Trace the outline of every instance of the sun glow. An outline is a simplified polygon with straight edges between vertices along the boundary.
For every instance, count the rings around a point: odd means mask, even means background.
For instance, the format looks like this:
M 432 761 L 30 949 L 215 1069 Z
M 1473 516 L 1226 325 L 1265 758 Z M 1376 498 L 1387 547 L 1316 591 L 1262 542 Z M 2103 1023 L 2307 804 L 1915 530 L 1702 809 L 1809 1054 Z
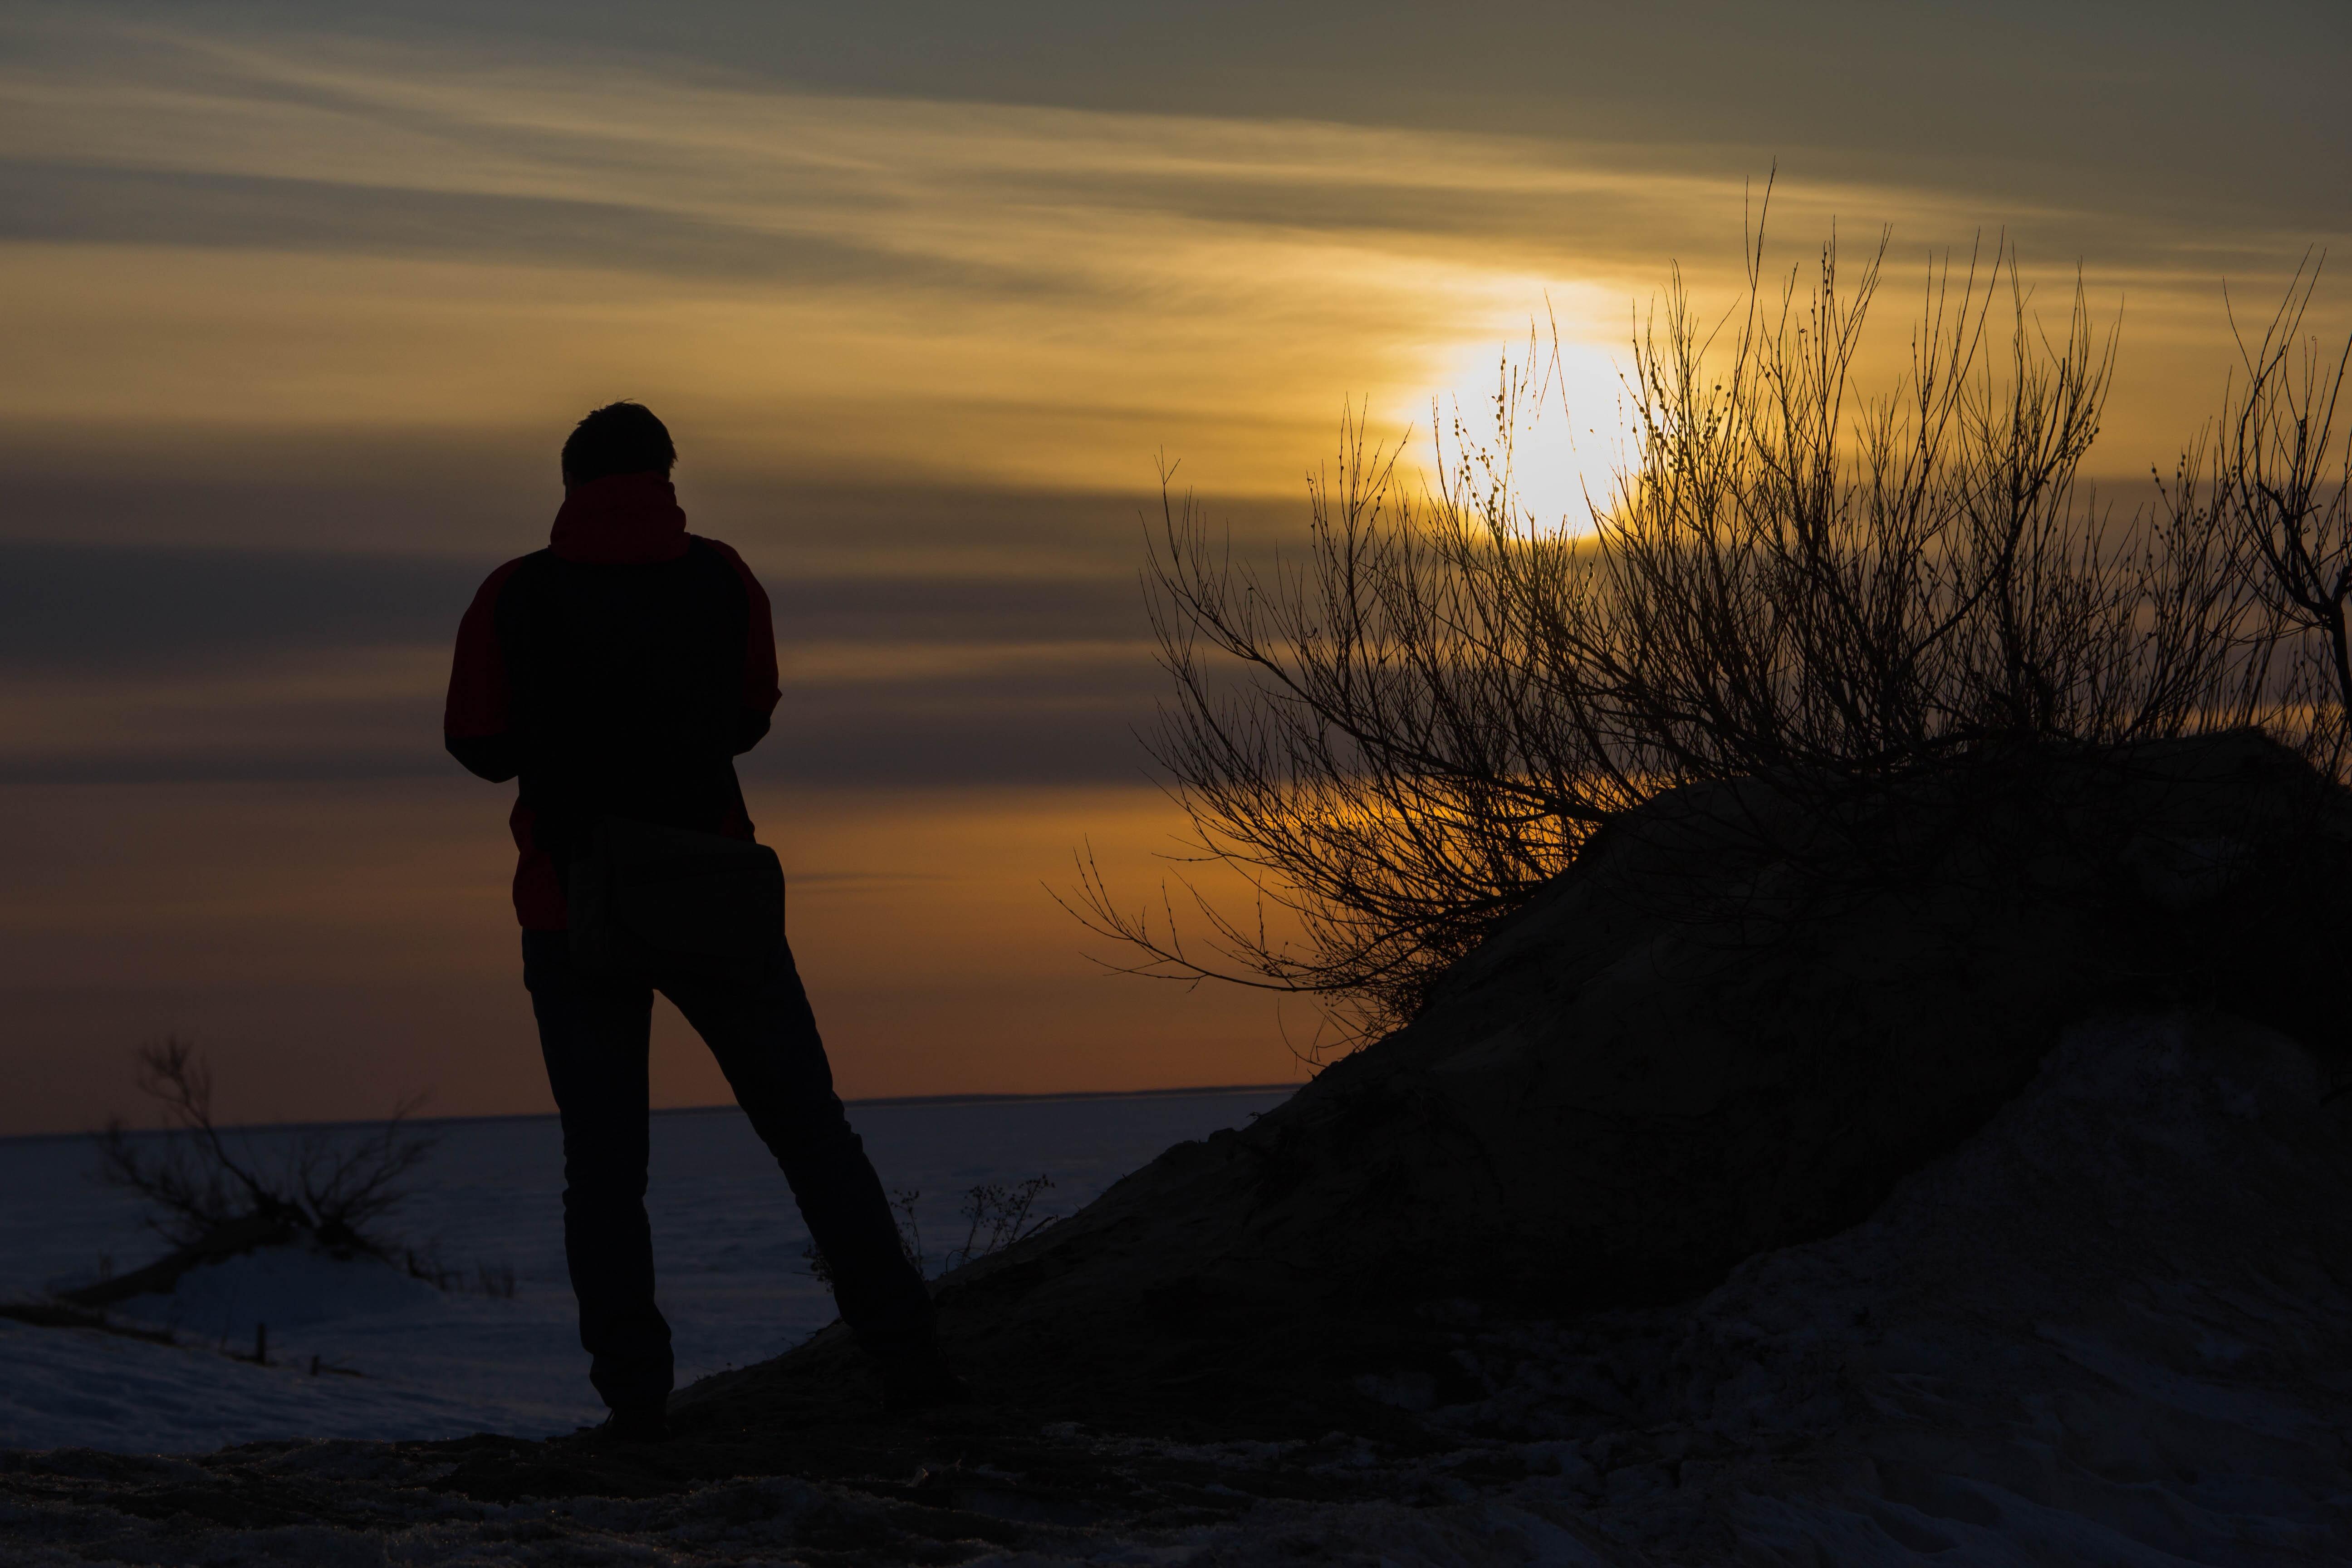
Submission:
M 1596 344 L 1562 336 L 1554 340 L 1531 338 L 1517 349 L 1491 342 L 1462 346 L 1444 363 L 1437 391 L 1413 418 L 1424 435 L 1417 440 L 1434 489 L 1441 476 L 1458 497 L 1475 502 L 1499 496 L 1516 524 L 1536 531 L 1577 533 L 1591 530 L 1595 509 L 1606 510 L 1637 449 L 1631 389 L 1620 359 Z

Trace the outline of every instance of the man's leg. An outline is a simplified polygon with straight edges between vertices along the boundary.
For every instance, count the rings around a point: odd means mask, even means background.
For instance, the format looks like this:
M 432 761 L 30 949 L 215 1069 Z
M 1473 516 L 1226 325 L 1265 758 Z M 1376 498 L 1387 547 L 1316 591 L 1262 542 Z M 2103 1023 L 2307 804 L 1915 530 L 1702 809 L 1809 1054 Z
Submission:
M 835 1091 L 827 1058 L 789 949 L 782 949 L 776 961 L 754 981 L 696 982 L 663 987 L 710 1048 L 756 1131 L 780 1163 L 815 1245 L 826 1260 L 841 1317 L 866 1348 L 885 1356 L 931 1352 L 933 1319 L 928 1289 L 905 1257 L 883 1188 Z
M 652 994 L 649 987 L 586 983 L 572 968 L 568 932 L 524 932 L 525 970 L 553 1096 L 561 1111 L 565 1159 L 564 1227 L 567 1261 L 578 1307 L 581 1343 L 592 1358 L 591 1381 L 610 1408 L 634 1415 L 660 1409 L 674 1383 L 670 1330 L 656 1306 L 650 1229 L 645 1205 L 648 1159 L 648 1047 Z

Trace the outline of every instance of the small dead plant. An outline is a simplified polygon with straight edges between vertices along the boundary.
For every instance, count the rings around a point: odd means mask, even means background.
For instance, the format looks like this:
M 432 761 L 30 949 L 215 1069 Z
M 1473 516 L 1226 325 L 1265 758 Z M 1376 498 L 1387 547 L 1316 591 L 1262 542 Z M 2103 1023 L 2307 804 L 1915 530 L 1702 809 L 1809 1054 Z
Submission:
M 1037 1197 L 1055 1184 L 1044 1173 L 1017 1183 L 982 1183 L 967 1189 L 960 1214 L 967 1222 L 967 1234 L 961 1245 L 949 1249 L 940 1257 L 939 1271 L 943 1273 L 1003 1249 L 1039 1232 L 1059 1216 L 1034 1213 Z M 932 1277 L 929 1257 L 924 1247 L 918 1212 L 920 1189 L 897 1189 L 891 1194 L 902 1253 L 921 1277 Z M 830 1287 L 834 1282 L 833 1268 L 814 1243 L 803 1248 L 803 1257 L 816 1278 Z
M 135 1134 L 119 1115 L 94 1137 L 100 1157 L 99 1178 L 147 1200 L 149 1226 L 177 1249 L 195 1247 L 231 1234 L 249 1234 L 249 1245 L 304 1240 L 339 1256 L 363 1254 L 396 1262 L 415 1258 L 379 1227 L 411 1194 L 411 1177 L 438 1142 L 406 1125 L 422 1096 L 404 1100 L 382 1125 L 367 1131 L 323 1131 L 300 1134 L 276 1158 L 264 1160 L 243 1139 L 234 1143 L 215 1122 L 213 1072 L 190 1040 L 171 1037 L 136 1051 L 137 1087 L 163 1109 L 166 1128 L 162 1138 Z

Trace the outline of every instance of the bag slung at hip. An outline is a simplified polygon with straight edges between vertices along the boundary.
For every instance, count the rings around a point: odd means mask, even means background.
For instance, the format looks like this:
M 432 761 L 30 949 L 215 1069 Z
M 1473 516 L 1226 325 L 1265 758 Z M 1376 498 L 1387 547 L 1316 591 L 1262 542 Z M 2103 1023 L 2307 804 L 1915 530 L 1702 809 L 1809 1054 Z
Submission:
M 632 981 L 747 975 L 772 960 L 782 944 L 785 889 L 781 866 L 772 850 L 752 841 L 608 816 L 596 823 L 586 850 L 572 864 L 568 900 L 573 963 L 585 972 Z

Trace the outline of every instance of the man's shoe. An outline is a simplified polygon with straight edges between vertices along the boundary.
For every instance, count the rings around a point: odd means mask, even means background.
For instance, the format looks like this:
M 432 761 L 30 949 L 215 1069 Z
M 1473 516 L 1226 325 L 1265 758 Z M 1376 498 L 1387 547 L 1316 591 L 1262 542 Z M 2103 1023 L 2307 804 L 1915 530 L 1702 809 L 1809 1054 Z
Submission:
M 610 1412 L 606 1420 L 596 1431 L 598 1436 L 609 1441 L 626 1444 L 649 1444 L 661 1442 L 668 1436 L 665 1406 L 660 1404 L 615 1407 Z
M 886 1411 L 893 1415 L 904 1415 L 935 1407 L 972 1404 L 974 1395 L 968 1383 L 945 1363 L 935 1347 L 929 1346 L 879 1357 L 879 1367 L 884 1385 Z

